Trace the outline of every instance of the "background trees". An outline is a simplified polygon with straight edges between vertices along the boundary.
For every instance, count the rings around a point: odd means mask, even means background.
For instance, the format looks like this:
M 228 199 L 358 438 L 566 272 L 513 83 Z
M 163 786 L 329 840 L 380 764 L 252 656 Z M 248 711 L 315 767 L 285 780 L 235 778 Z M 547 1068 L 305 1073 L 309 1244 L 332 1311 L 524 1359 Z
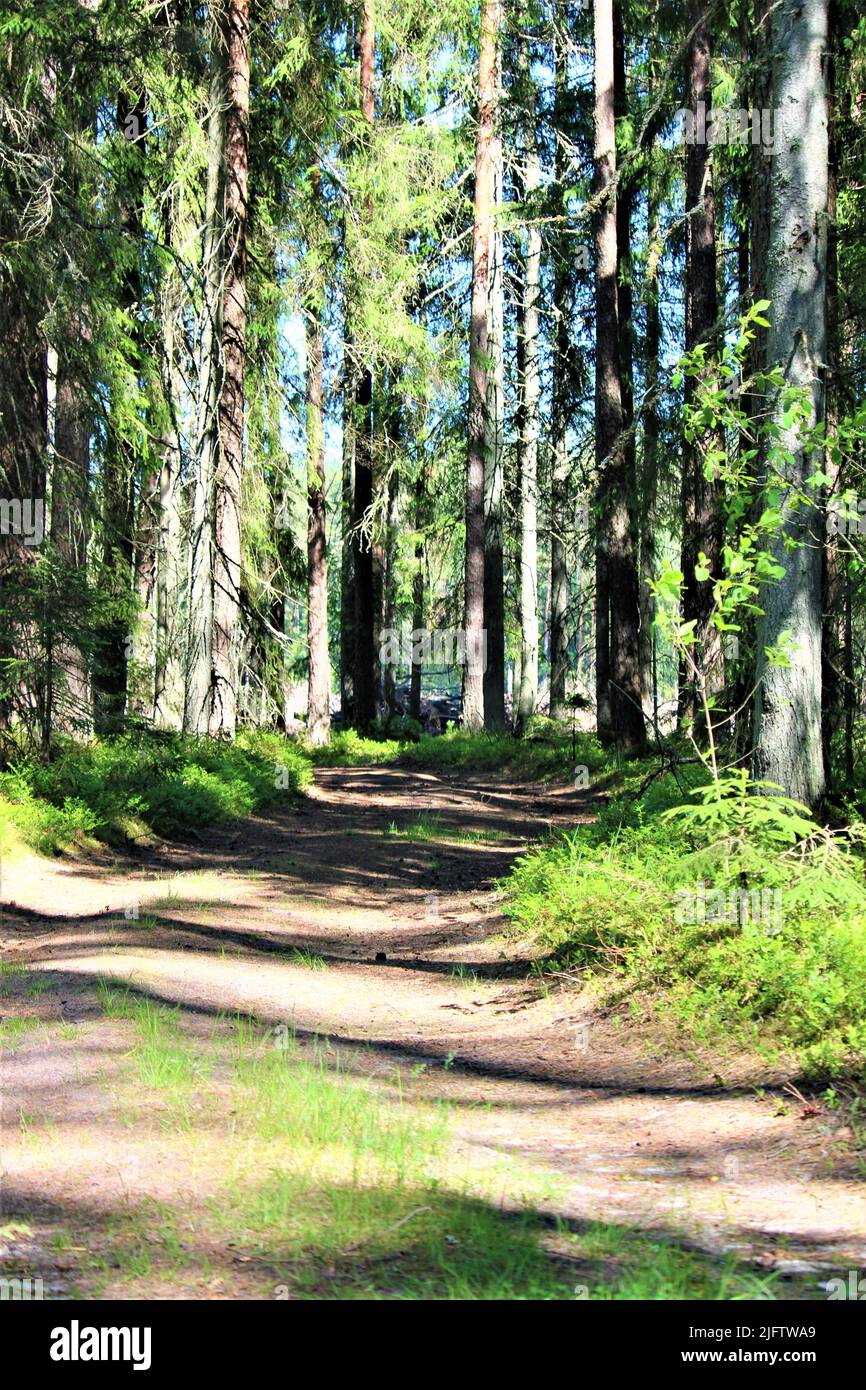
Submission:
M 313 738 L 327 739 L 330 713 L 365 730 L 399 710 L 419 716 L 423 692 L 461 692 L 466 727 L 531 729 L 534 717 L 594 704 L 599 736 L 627 751 L 679 723 L 701 740 L 696 679 L 710 700 L 715 736 L 808 802 L 856 777 L 864 663 L 859 493 L 863 492 L 863 21 L 852 4 L 768 7 L 746 0 L 733 16 L 703 3 L 527 3 L 321 0 L 305 8 L 256 0 L 95 6 L 67 0 L 37 18 L 2 13 L 0 468 L 2 472 L 0 711 L 6 729 L 49 750 L 53 733 L 107 732 L 134 720 L 232 738 L 238 723 L 307 724 Z M 424 661 L 399 632 L 459 633 L 454 650 Z M 653 632 L 657 585 L 673 598 L 679 628 Z M 728 601 L 741 564 L 756 578 L 755 592 Z M 44 506 L 40 541 L 26 537 L 26 504 Z M 765 299 L 738 354 L 739 317 Z

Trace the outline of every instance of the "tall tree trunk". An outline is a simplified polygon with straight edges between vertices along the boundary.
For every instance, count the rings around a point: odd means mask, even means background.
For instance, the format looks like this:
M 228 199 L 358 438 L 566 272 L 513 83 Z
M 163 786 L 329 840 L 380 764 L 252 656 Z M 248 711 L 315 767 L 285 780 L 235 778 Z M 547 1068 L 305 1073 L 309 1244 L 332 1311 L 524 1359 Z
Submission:
M 715 695 L 724 683 L 720 636 L 710 621 L 713 604 L 713 580 L 718 576 L 722 540 L 720 484 L 705 479 L 704 462 L 707 451 L 721 448 L 722 440 L 717 430 L 683 444 L 682 505 L 682 619 L 695 622 L 696 652 L 707 694 Z M 687 353 L 707 340 L 718 316 L 716 271 L 715 216 L 712 161 L 706 144 L 697 140 L 686 147 L 686 292 L 685 345 Z M 706 0 L 690 0 L 689 23 L 692 33 L 688 48 L 687 69 L 688 106 L 695 112 L 701 102 L 710 110 L 712 93 L 710 80 L 711 40 L 704 10 Z M 693 723 L 698 713 L 698 689 L 684 667 L 681 673 L 679 708 L 682 722 Z M 694 571 L 700 551 L 707 555 L 713 579 L 699 583 Z M 686 407 L 693 401 L 696 378 L 687 376 L 684 391 Z
M 92 419 L 85 388 L 76 365 L 76 340 L 82 342 L 90 335 L 86 317 L 83 311 L 70 323 L 70 333 L 59 349 L 54 419 L 54 439 L 51 504 L 51 542 L 64 568 L 64 586 L 73 588 L 76 604 L 81 602 L 87 571 L 90 446 Z M 79 644 L 62 634 L 52 654 L 62 673 L 60 684 L 55 682 L 52 694 L 54 727 L 67 734 L 87 735 L 91 728 L 90 686 L 86 660 Z
M 383 652 L 382 629 L 393 634 L 396 627 L 397 595 L 397 547 L 400 505 L 400 486 L 399 451 L 403 425 L 396 378 L 392 378 L 383 433 L 383 443 L 386 451 L 385 466 L 387 473 L 387 502 L 385 544 L 382 548 L 382 561 L 384 568 L 382 579 L 381 627 L 377 639 L 378 651 Z M 394 643 L 389 641 L 387 660 L 380 656 L 382 691 L 386 722 L 395 717 L 396 683 L 398 666 L 394 656 Z
M 136 465 L 135 449 L 115 426 L 116 410 L 112 404 L 103 474 L 103 535 L 100 588 L 110 599 L 112 612 L 99 634 L 93 681 L 95 725 L 97 732 L 110 732 L 118 727 L 125 713 L 131 628 L 134 542 L 134 497 Z M 145 140 L 147 113 L 143 95 L 131 101 L 125 92 L 120 94 L 116 108 L 117 125 L 127 143 L 126 182 L 120 209 L 120 222 L 126 239 L 125 262 L 120 297 L 124 312 L 136 323 L 142 291 L 140 267 Z M 141 369 L 141 345 L 134 327 L 131 371 L 137 378 Z
M 649 174 L 648 209 L 648 259 L 646 279 L 646 319 L 644 376 L 647 401 L 644 411 L 642 475 L 640 490 L 642 518 L 640 560 L 641 638 L 641 694 L 643 710 L 652 720 L 654 734 L 658 733 L 658 697 L 656 675 L 656 649 L 653 625 L 655 618 L 655 601 L 651 583 L 655 576 L 656 552 L 656 514 L 658 483 L 659 403 L 658 394 L 661 329 L 659 306 L 659 263 L 662 247 L 657 184 L 652 169 Z
M 137 621 L 135 635 L 134 652 L 137 669 L 134 678 L 130 681 L 128 694 L 130 710 L 141 718 L 149 719 L 153 711 L 155 683 L 154 675 L 157 569 L 157 555 L 160 518 L 160 470 L 148 474 L 143 481 L 139 503 L 135 545 L 134 575 Z
M 827 341 L 825 385 L 826 399 L 827 439 L 831 442 L 836 433 L 840 412 L 840 380 L 838 370 L 840 361 L 837 200 L 838 190 L 838 156 L 836 102 L 836 57 L 838 10 L 837 0 L 830 0 L 828 8 L 828 41 L 826 71 L 828 102 L 828 172 L 826 301 Z M 822 553 L 822 740 L 825 780 L 829 789 L 833 784 L 832 743 L 839 713 L 841 687 L 840 674 L 844 628 L 840 555 L 836 538 L 825 525 L 825 535 Z M 824 466 L 830 481 L 828 485 L 831 498 L 838 490 L 840 470 L 828 448 Z
M 598 736 L 625 749 L 642 745 L 645 735 L 640 700 L 638 637 L 639 620 L 637 570 L 630 511 L 636 500 L 623 431 L 623 405 L 617 280 L 618 260 L 617 239 L 613 0 L 597 0 L 595 7 L 595 195 L 597 203 L 594 221 L 596 256 L 596 460 L 598 480 L 598 540 L 596 550 L 596 671 Z
M 643 744 L 645 737 L 640 685 L 640 602 L 636 511 L 638 506 L 636 439 L 634 429 L 633 351 L 632 221 L 635 195 L 633 177 L 629 171 L 616 198 L 617 265 L 617 304 L 622 412 L 622 441 L 615 453 L 615 465 L 612 473 L 611 544 L 609 556 L 611 635 L 612 709 L 614 736 L 619 746 L 627 748 Z M 614 31 L 614 122 L 628 117 L 626 45 L 622 4 L 615 0 L 613 9 Z
M 569 589 L 567 558 L 568 448 L 570 338 L 566 306 L 568 279 L 567 259 L 570 252 L 570 239 L 563 229 L 555 238 L 553 307 L 555 318 L 552 399 L 553 432 L 552 455 L 550 537 L 550 717 L 561 720 L 566 714 L 569 633 L 568 626 Z M 555 174 L 559 215 L 564 218 L 566 205 L 564 194 L 566 163 L 563 132 L 567 71 L 567 58 L 564 42 L 558 36 L 555 60 L 554 122 L 556 143 Z
M 323 289 L 321 269 L 317 266 L 313 269 L 314 283 L 308 296 L 306 323 L 306 421 L 308 522 L 307 567 L 307 625 L 308 659 L 307 737 L 315 747 L 328 743 L 330 736 L 330 664 L 328 640 L 328 604 L 323 403 Z M 316 166 L 313 178 L 313 197 L 318 201 L 320 172 Z
M 767 266 L 769 231 L 770 152 L 762 141 L 751 146 L 750 187 L 748 205 L 748 288 L 752 302 L 768 298 Z M 743 0 L 740 27 L 749 60 L 747 70 L 749 77 L 748 96 L 743 104 L 757 111 L 771 110 L 771 0 Z M 757 625 L 752 615 L 744 617 L 738 640 L 742 654 L 734 666 L 730 703 L 734 713 L 734 752 L 739 759 L 748 758 L 753 744 L 754 666 L 745 656 L 757 645 Z M 757 426 L 764 407 L 757 386 L 757 377 L 765 370 L 767 359 L 767 330 L 756 324 L 747 360 L 747 388 L 744 394 L 743 410 Z M 764 449 L 763 437 L 758 437 L 759 459 L 750 467 L 759 473 Z M 754 20 L 750 10 L 754 2 Z
M 183 303 L 177 273 L 173 267 L 166 272 L 161 292 L 161 370 L 163 395 L 169 415 L 160 474 L 156 568 L 156 623 L 154 669 L 154 723 L 159 728 L 178 729 L 182 723 L 183 705 L 183 675 L 179 658 L 182 637 L 178 623 L 180 580 L 181 528 L 179 503 L 182 449 L 179 423 L 182 387 L 179 360 L 178 338 L 183 332 Z M 172 245 L 173 229 L 171 219 L 167 217 L 165 231 L 166 244 Z
M 786 386 L 802 390 L 811 408 L 810 424 L 823 421 L 824 395 L 821 366 L 826 360 L 826 278 L 828 175 L 828 108 L 824 66 L 828 28 L 827 0 L 783 0 L 773 15 L 773 109 L 778 114 L 770 170 L 771 223 L 768 256 L 768 297 L 772 303 L 767 359 L 782 366 Z M 762 588 L 754 724 L 754 775 L 775 782 L 804 804 L 814 806 L 825 790 L 821 740 L 821 517 L 813 504 L 790 505 L 792 492 L 803 492 L 817 462 L 803 441 L 801 427 L 787 422 L 782 392 L 768 402 L 778 430 L 778 443 L 788 456 L 782 479 L 767 479 L 771 487 L 781 485 L 785 530 L 771 550 L 786 572 L 777 584 Z M 771 664 L 763 654 L 787 632 L 794 635 L 788 665 Z
M 415 483 L 414 498 L 414 525 L 416 536 L 415 543 L 413 583 L 413 632 L 421 632 L 424 627 L 425 561 L 424 531 L 425 489 L 423 476 L 420 471 Z M 409 716 L 415 720 L 420 720 L 421 706 L 422 664 L 421 644 L 413 640 L 410 685 Z
M 539 360 L 539 304 L 541 269 L 541 235 L 532 201 L 541 183 L 541 168 L 536 146 L 536 103 L 530 64 L 528 35 L 520 34 L 518 66 L 525 102 L 523 198 L 530 205 L 531 221 L 527 230 L 522 289 L 523 372 L 518 385 L 521 394 L 520 475 L 520 630 L 521 634 L 520 683 L 516 705 L 516 728 L 522 732 L 535 710 L 538 697 L 538 549 L 537 526 L 538 418 L 540 391 Z M 524 25 L 530 16 L 524 15 Z
M 346 324 L 343 370 L 342 450 L 341 455 L 341 553 L 340 584 L 340 688 L 341 716 L 344 727 L 354 721 L 354 679 L 354 551 L 353 528 L 354 516 L 355 430 L 354 414 L 356 390 L 356 373 L 351 358 L 351 344 Z
M 368 731 L 377 715 L 376 648 L 376 572 L 373 538 L 369 530 L 374 493 L 373 421 L 373 378 L 371 366 L 364 364 L 358 371 L 355 400 L 354 523 L 354 679 L 354 722 L 361 731 Z M 362 23 L 359 42 L 359 75 L 362 113 L 371 138 L 375 120 L 374 77 L 375 25 L 373 0 L 363 0 Z
M 241 559 L 241 507 L 243 476 L 247 296 L 246 292 L 249 154 L 250 39 L 249 0 L 227 0 L 220 27 L 227 60 L 226 103 L 226 152 L 221 388 L 218 407 L 220 444 L 214 488 L 213 674 L 212 681 L 213 703 L 208 727 L 212 735 L 234 737 L 237 719 L 237 677 L 236 641 L 240 603 Z
M 505 606 L 504 583 L 504 409 L 505 269 L 504 238 L 494 210 L 491 221 L 488 303 L 488 362 L 484 462 L 485 530 L 484 576 L 484 625 L 486 636 L 486 657 L 483 677 L 484 727 L 493 732 L 502 732 L 506 726 L 505 701 Z M 501 205 L 503 197 L 502 140 L 495 129 L 490 152 L 493 169 L 492 203 L 495 210 Z M 501 85 L 500 57 L 497 52 L 496 77 L 496 103 Z
M 209 90 L 208 157 L 204 236 L 202 261 L 203 295 L 198 391 L 198 418 L 189 547 L 188 609 L 184 680 L 184 733 L 207 734 L 212 706 L 212 665 L 214 601 L 214 486 L 219 448 L 221 379 L 223 206 L 226 145 L 226 71 L 217 34 L 213 38 L 214 53 Z
M 469 351 L 469 397 L 466 502 L 465 602 L 464 633 L 467 647 L 463 678 L 463 726 L 472 731 L 480 730 L 484 723 L 484 682 L 483 678 L 485 534 L 484 513 L 484 461 L 487 406 L 487 372 L 489 269 L 493 183 L 493 144 L 496 114 L 496 60 L 499 18 L 499 0 L 483 0 L 479 52 L 473 238 L 472 294 Z

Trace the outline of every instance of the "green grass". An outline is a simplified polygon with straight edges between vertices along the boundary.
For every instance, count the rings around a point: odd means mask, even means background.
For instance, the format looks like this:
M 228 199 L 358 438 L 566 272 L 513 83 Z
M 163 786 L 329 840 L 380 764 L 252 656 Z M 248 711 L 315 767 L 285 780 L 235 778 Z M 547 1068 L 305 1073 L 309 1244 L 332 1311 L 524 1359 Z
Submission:
M 388 836 L 394 837 L 413 842 L 425 842 L 445 839 L 449 833 L 438 814 L 420 813 L 417 817 L 400 826 L 394 821 L 390 823 L 386 832 Z
M 462 845 L 478 845 L 506 841 L 514 838 L 503 831 L 494 827 L 480 829 L 460 830 L 446 825 L 439 814 L 424 812 L 400 826 L 395 820 L 389 824 L 386 835 L 410 842 L 443 842 Z
M 480 977 L 477 971 L 462 963 L 459 963 L 452 967 L 449 974 L 467 988 L 473 990 L 478 988 L 482 982 Z
M 0 849 L 17 839 L 41 853 L 53 853 L 77 843 L 147 841 L 157 836 L 182 835 L 190 829 L 245 817 L 262 808 L 296 797 L 311 779 L 310 761 L 297 743 L 268 733 L 242 733 L 233 745 L 220 740 L 184 738 L 174 734 L 137 733 L 83 743 L 59 739 L 47 764 L 23 758 L 0 771 Z
M 292 963 L 316 971 L 323 971 L 327 969 L 327 964 L 324 958 L 307 949 L 293 948 L 289 958 Z
M 522 855 L 501 885 L 505 910 L 515 930 L 533 940 L 540 969 L 570 970 L 597 983 L 610 995 L 628 997 L 633 1014 L 659 1013 L 685 1028 L 692 1037 L 715 1046 L 725 1043 L 793 1053 L 807 1076 L 861 1076 L 866 1068 L 866 870 L 859 840 L 834 839 L 815 825 L 813 836 L 787 850 L 774 837 L 772 822 L 762 828 L 763 809 L 750 798 L 751 829 L 663 817 L 664 812 L 683 800 L 683 792 L 668 779 L 657 781 L 642 804 L 611 803 L 593 825 L 582 826 Z M 739 892 L 764 894 L 743 907 Z
M 15 962 L 5 961 L 0 961 L 0 994 L 4 994 L 6 984 L 21 978 L 28 972 L 26 967 Z
M 31 1031 L 39 1025 L 39 1019 L 32 1016 L 14 1016 L 0 1021 L 0 1046 L 13 1046 L 20 1042 L 26 1033 Z

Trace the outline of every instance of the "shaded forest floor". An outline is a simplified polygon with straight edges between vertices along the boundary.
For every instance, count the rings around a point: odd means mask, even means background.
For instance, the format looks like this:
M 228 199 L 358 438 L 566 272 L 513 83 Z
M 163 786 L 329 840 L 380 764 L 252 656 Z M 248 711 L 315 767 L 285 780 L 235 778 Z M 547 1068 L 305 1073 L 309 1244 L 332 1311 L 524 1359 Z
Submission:
M 839 1120 L 823 1112 L 808 1116 L 754 1057 L 703 1055 L 620 1008 L 602 1010 L 592 992 L 533 978 L 525 948 L 498 914 L 494 884 L 521 850 L 548 830 L 592 815 L 592 798 L 567 788 L 517 785 L 492 775 L 366 767 L 319 769 L 310 795 L 291 806 L 132 856 L 49 861 L 28 857 L 3 865 L 3 1154 L 0 1274 L 40 1276 L 51 1297 L 716 1297 L 744 1291 L 778 1297 L 827 1297 L 820 1284 L 866 1264 L 866 1210 L 861 1179 L 842 1155 Z

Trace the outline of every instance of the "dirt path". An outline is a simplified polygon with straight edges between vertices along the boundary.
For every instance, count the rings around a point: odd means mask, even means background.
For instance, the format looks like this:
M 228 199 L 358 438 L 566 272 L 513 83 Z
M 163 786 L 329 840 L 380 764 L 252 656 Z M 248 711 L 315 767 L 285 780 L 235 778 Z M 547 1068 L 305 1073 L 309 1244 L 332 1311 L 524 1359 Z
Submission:
M 3 1221 L 19 1221 L 46 1250 L 57 1221 L 138 1197 L 181 1201 L 190 1174 L 171 1170 L 153 1137 L 117 1120 L 111 1085 L 124 1051 L 121 1024 L 103 1015 L 95 989 L 98 979 L 115 979 L 198 1020 L 241 1011 L 272 1027 L 293 1027 L 300 1038 L 325 1034 L 349 1065 L 376 1077 L 415 1067 L 422 1096 L 452 1101 L 461 1160 L 472 1168 L 513 1162 L 551 1184 L 550 1209 L 575 1220 L 609 1221 L 685 1238 L 714 1253 L 735 1248 L 764 1266 L 786 1271 L 866 1267 L 866 1208 L 862 1186 L 841 1160 L 832 1116 L 801 1119 L 797 1108 L 755 1095 L 756 1069 L 749 1059 L 708 1060 L 667 1051 L 626 1013 L 601 1018 L 587 993 L 533 989 L 517 943 L 506 937 L 491 886 L 516 855 L 551 825 L 572 823 L 593 809 L 566 789 L 547 791 L 510 785 L 490 777 L 369 768 L 321 770 L 306 800 L 226 830 L 206 830 L 190 845 L 143 853 L 138 862 L 52 863 L 31 859 L 3 866 L 3 1013 L 45 1020 L 4 1049 Z M 218 1145 L 201 1149 L 201 1182 L 219 1161 Z M 436 817 L 418 840 L 397 833 L 423 816 Z M 0 1250 L 13 1260 L 22 1254 L 14 1224 Z M 63 1261 L 55 1258 L 57 1289 L 63 1289 Z

